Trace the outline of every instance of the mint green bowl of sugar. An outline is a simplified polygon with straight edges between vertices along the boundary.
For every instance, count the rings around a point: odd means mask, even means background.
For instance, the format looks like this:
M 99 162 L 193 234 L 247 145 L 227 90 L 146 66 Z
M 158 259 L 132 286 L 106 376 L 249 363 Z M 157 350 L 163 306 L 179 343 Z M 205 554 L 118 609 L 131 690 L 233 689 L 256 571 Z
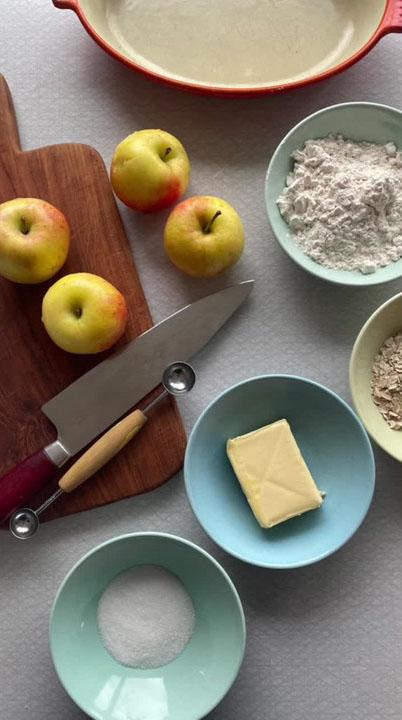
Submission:
M 321 279 L 342 285 L 357 286 L 375 285 L 397 279 L 402 276 L 402 259 L 395 259 L 402 256 L 402 193 L 398 191 L 400 182 L 402 188 L 402 166 L 394 171 L 396 185 L 390 191 L 394 199 L 391 204 L 388 190 L 384 183 L 384 173 L 378 162 L 366 163 L 366 171 L 370 174 L 366 179 L 346 177 L 346 185 L 354 203 L 363 187 L 362 182 L 372 183 L 365 198 L 364 212 L 374 217 L 375 222 L 380 221 L 381 237 L 385 237 L 383 230 L 389 235 L 389 242 L 399 242 L 398 231 L 400 226 L 401 245 L 396 245 L 393 258 L 384 266 L 377 265 L 375 271 L 345 270 L 327 266 L 315 260 L 304 251 L 297 240 L 300 229 L 292 229 L 282 216 L 277 201 L 286 186 L 288 175 L 295 169 L 294 152 L 303 149 L 306 141 L 326 138 L 330 135 L 340 135 L 354 143 L 373 143 L 383 147 L 385 156 L 385 144 L 393 143 L 398 151 L 402 149 L 402 113 L 393 107 L 365 102 L 351 102 L 325 108 L 309 116 L 298 124 L 286 135 L 273 154 L 267 170 L 265 185 L 265 199 L 268 216 L 274 235 L 285 252 L 301 267 Z M 366 220 L 360 213 L 361 208 L 357 208 L 352 221 L 353 233 L 358 232 L 362 243 L 366 242 Z M 341 262 L 348 253 L 348 227 L 341 216 L 339 224 L 342 242 L 337 257 Z M 374 184 L 379 180 L 385 192 L 382 201 L 385 207 L 373 205 L 370 199 L 379 187 Z M 317 220 L 317 202 L 309 203 Z M 328 209 L 320 199 L 319 203 L 321 212 Z M 326 186 L 322 178 L 322 198 L 326 191 Z M 311 194 L 308 190 L 305 194 L 308 203 Z M 329 183 L 335 179 L 330 170 Z M 386 216 L 382 222 L 383 212 Z
M 228 691 L 237 675 L 243 659 L 245 644 L 245 619 L 240 599 L 232 582 L 222 567 L 206 552 L 189 541 L 168 534 L 148 532 L 124 535 L 105 542 L 84 556 L 69 572 L 58 591 L 52 611 L 50 623 L 50 648 L 57 675 L 72 700 L 88 715 L 97 720 L 199 720 L 212 710 Z M 114 659 L 119 651 L 135 657 L 142 667 L 133 667 Z M 166 657 L 178 643 L 184 646 L 174 659 Z M 104 645 L 105 639 L 116 643 L 112 653 Z

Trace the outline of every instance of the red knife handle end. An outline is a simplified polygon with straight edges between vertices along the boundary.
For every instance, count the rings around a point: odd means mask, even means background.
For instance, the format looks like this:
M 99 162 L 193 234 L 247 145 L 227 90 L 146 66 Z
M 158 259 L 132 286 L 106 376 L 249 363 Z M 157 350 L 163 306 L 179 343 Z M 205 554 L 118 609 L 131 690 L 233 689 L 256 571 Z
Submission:
M 25 505 L 27 501 L 47 483 L 56 473 L 58 466 L 52 462 L 46 452 L 42 449 L 29 457 L 10 470 L 0 478 L 0 524 L 6 520 L 14 510 Z

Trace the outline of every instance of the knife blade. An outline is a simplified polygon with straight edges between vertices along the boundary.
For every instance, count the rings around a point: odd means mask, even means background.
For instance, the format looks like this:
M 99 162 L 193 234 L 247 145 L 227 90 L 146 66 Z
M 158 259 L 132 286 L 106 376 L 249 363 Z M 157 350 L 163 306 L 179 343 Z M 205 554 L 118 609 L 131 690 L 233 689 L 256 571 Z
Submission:
M 164 369 L 171 363 L 178 360 L 188 360 L 203 347 L 247 296 L 252 286 L 252 281 L 246 281 L 205 297 L 179 310 L 135 339 L 122 350 L 100 363 L 42 406 L 42 410 L 57 428 L 59 438 L 70 456 L 74 455 L 119 418 L 160 383 Z
M 42 406 L 42 410 L 57 428 L 57 440 L 28 458 L 0 478 L 0 523 L 34 494 L 55 475 L 57 469 L 110 426 L 160 383 L 164 369 L 171 363 L 178 360 L 188 360 L 205 345 L 249 295 L 255 281 L 249 280 L 220 290 L 184 307 L 139 336 L 118 352 L 98 364 Z

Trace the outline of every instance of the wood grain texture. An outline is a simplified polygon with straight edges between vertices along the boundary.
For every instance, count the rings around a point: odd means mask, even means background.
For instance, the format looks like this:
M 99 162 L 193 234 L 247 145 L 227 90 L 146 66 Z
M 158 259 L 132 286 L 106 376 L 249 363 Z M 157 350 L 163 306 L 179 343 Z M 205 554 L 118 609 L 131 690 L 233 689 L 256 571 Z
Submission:
M 43 404 L 70 383 L 105 357 L 105 353 L 95 356 L 75 356 L 58 349 L 48 337 L 41 323 L 41 301 L 48 287 L 60 276 L 71 272 L 86 271 L 101 275 L 115 285 L 125 295 L 129 309 L 127 329 L 120 346 L 149 328 L 152 321 L 137 273 L 103 160 L 93 148 L 80 144 L 63 144 L 24 152 L 20 149 L 17 126 L 11 97 L 6 81 L 0 75 L 0 203 L 15 197 L 37 197 L 49 201 L 66 214 L 72 232 L 70 253 L 65 266 L 51 281 L 33 286 L 18 285 L 0 278 L 0 325 L 1 331 L 0 354 L 0 470 L 1 474 L 28 455 L 55 439 L 55 429 L 39 409 Z M 85 510 L 154 489 L 165 482 L 180 469 L 184 458 L 185 435 L 175 403 L 169 398 L 159 404 L 139 435 L 84 486 L 74 493 L 59 500 L 47 513 L 47 519 Z M 54 489 L 54 483 L 32 501 L 34 506 Z
M 89 447 L 70 467 L 59 480 L 59 487 L 65 492 L 69 493 L 73 491 L 90 478 L 122 449 L 143 427 L 147 421 L 147 418 L 142 411 L 137 408 L 136 409 L 114 425 L 89 446 Z

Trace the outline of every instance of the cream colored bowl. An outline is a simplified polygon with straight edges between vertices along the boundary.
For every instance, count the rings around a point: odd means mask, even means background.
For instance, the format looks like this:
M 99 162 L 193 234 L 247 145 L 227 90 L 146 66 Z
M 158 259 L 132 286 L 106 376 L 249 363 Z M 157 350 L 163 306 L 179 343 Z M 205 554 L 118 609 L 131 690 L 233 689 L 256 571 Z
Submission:
M 370 382 L 373 361 L 381 346 L 386 339 L 402 330 L 402 293 L 399 293 L 379 307 L 370 317 L 361 330 L 355 342 L 351 357 L 349 373 L 351 391 L 355 407 L 364 425 L 375 442 L 391 456 L 402 462 L 402 431 L 396 431 L 391 429 L 383 418 L 372 399 Z
M 236 95 L 275 92 L 322 79 L 347 68 L 365 54 L 385 33 L 402 30 L 400 0 L 53 0 L 56 7 L 73 9 L 88 32 L 104 50 L 130 67 L 172 85 L 201 92 Z

